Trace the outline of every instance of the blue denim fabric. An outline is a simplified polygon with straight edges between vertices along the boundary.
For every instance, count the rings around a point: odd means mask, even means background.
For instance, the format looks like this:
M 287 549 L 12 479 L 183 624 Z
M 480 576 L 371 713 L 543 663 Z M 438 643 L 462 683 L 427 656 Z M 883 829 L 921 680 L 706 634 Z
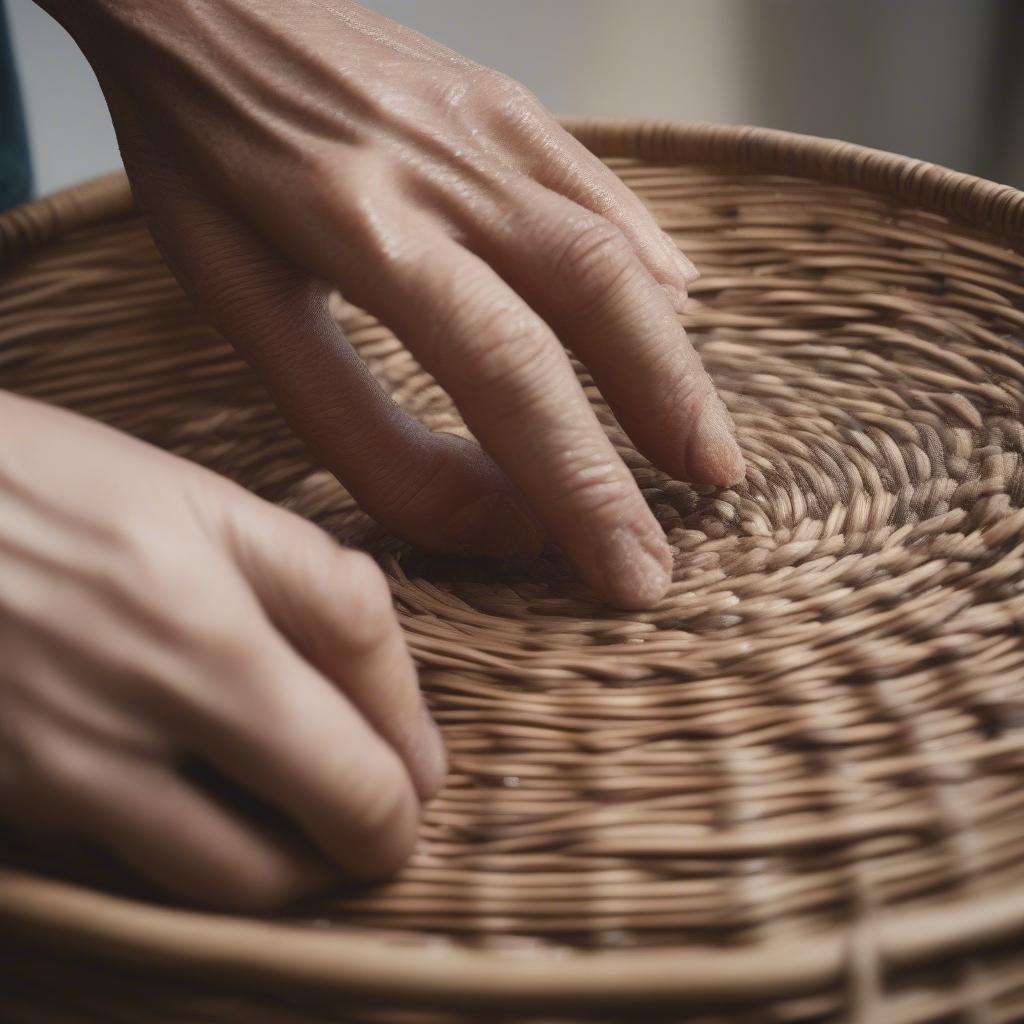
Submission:
M 32 173 L 24 115 L 8 26 L 6 12 L 0 0 L 0 209 L 6 209 L 28 199 L 32 192 Z

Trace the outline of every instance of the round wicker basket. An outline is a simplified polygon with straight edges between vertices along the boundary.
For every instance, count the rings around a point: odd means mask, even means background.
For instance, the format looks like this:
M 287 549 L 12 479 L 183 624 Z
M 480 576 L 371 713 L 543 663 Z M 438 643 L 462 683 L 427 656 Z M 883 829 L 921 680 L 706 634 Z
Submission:
M 374 526 L 285 427 L 253 375 L 193 314 L 156 253 L 119 176 L 20 208 L 0 218 L 0 386 L 73 408 L 217 469 L 379 555 L 452 757 L 450 784 L 426 812 L 421 849 L 394 883 L 340 891 L 316 906 L 258 921 L 163 906 L 78 851 L 29 849 L 7 837 L 0 877 L 0 1015 L 6 1021 L 278 1022 L 567 1020 L 834 1021 L 1024 1021 L 1024 194 L 930 165 L 837 142 L 748 128 L 580 121 L 569 126 L 634 188 L 702 270 L 684 318 L 735 419 L 750 470 L 743 485 L 717 492 L 668 480 L 635 453 L 587 381 L 603 422 L 644 489 L 676 552 L 675 583 L 662 605 L 643 613 L 602 608 L 554 560 L 511 573 L 412 551 Z M 339 300 L 336 309 L 350 339 L 391 394 L 436 429 L 465 432 L 447 397 L 384 328 Z

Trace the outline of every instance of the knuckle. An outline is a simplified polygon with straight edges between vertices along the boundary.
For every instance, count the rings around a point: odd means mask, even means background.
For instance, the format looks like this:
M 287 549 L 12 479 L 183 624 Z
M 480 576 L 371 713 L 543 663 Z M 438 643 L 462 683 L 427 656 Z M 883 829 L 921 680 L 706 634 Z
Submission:
M 604 300 L 633 265 L 635 256 L 628 241 L 619 229 L 603 218 L 593 217 L 575 223 L 556 250 L 561 252 L 555 277 L 564 284 L 567 301 L 586 308 Z
M 706 375 L 678 372 L 666 377 L 664 400 L 669 414 L 691 429 L 703 418 L 715 400 L 713 385 Z
M 140 608 L 155 612 L 162 610 L 172 616 L 194 604 L 197 595 L 202 594 L 201 576 L 208 579 L 209 559 L 206 553 L 178 543 L 163 543 L 149 531 L 141 529 L 127 533 L 123 539 L 122 549 L 110 565 L 109 585 L 112 590 L 121 591 L 126 598 L 138 603 Z M 206 571 L 201 574 L 196 567 L 201 565 Z
M 518 80 L 504 73 L 488 69 L 479 76 L 475 90 L 489 108 L 514 120 L 519 121 L 525 116 L 533 117 L 544 110 L 536 95 Z
M 240 595 L 232 594 L 192 568 L 175 571 L 164 579 L 162 585 L 151 592 L 149 598 L 154 614 L 161 617 L 161 632 L 168 647 L 181 652 L 200 652 L 219 665 L 230 665 L 236 669 L 248 665 L 253 656 L 253 648 L 246 630 L 240 628 L 242 617 L 239 613 Z
M 128 599 L 142 634 L 153 638 L 150 678 L 158 686 L 150 692 L 153 699 L 166 701 L 166 711 L 192 710 L 199 695 L 192 681 L 196 665 L 200 663 L 239 678 L 246 678 L 258 660 L 252 630 L 242 627 L 251 618 L 246 613 L 246 596 L 243 590 L 231 586 L 226 565 L 222 574 L 206 548 L 189 552 L 179 551 L 177 556 L 151 551 L 140 559 Z
M 569 272 L 579 272 L 612 259 L 620 258 L 628 252 L 628 243 L 618 228 L 604 218 L 595 216 L 581 219 L 573 224 L 561 248 L 562 254 L 562 270 Z
M 361 552 L 346 549 L 340 569 L 345 607 L 345 625 L 347 646 L 356 654 L 371 651 L 380 644 L 390 629 L 395 614 L 389 585 L 381 569 L 371 557 Z
M 303 581 L 305 586 L 322 589 L 326 581 L 331 578 L 330 569 L 339 549 L 337 545 L 323 529 L 301 516 L 281 508 L 268 506 L 259 510 L 264 518 L 260 525 L 262 544 L 273 549 L 280 561 L 291 568 L 291 575 Z
M 492 391 L 507 386 L 509 382 L 523 383 L 546 371 L 551 355 L 558 347 L 548 330 L 528 315 L 501 307 L 479 318 L 473 326 L 471 339 L 457 350 L 455 363 L 450 367 L 449 379 L 454 379 L 466 391 Z
M 635 518 L 635 509 L 639 496 L 636 484 L 614 452 L 608 453 L 599 452 L 581 453 L 578 448 L 571 451 L 572 458 L 562 474 L 564 483 L 558 498 L 576 515 L 582 515 L 591 520 L 599 520 L 612 525 L 628 522 Z

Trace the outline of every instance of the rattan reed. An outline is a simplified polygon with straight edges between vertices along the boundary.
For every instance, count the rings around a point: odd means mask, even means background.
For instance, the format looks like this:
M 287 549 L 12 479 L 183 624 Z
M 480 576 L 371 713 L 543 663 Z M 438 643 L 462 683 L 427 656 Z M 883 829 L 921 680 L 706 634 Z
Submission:
M 743 485 L 717 492 L 667 480 L 633 450 L 587 381 L 599 412 L 676 550 L 675 585 L 650 612 L 615 612 L 596 603 L 555 559 L 514 573 L 415 553 L 374 526 L 286 429 L 251 372 L 192 313 L 155 252 L 119 177 L 15 210 L 0 221 L 0 386 L 77 409 L 215 468 L 379 555 L 453 759 L 449 786 L 426 813 L 421 849 L 397 881 L 368 891 L 342 891 L 314 907 L 262 921 L 199 914 L 45 874 L 57 863 L 36 850 L 0 871 L 4 1021 L 304 1022 L 527 1019 L 879 1022 L 1024 1020 L 1024 294 L 1024 193 L 918 162 L 845 144 L 755 129 L 587 121 L 571 127 L 632 186 L 702 270 L 684 318 L 736 421 L 750 471 Z M 337 315 L 372 370 L 401 403 L 439 430 L 465 431 L 448 399 L 385 328 L 338 300 Z

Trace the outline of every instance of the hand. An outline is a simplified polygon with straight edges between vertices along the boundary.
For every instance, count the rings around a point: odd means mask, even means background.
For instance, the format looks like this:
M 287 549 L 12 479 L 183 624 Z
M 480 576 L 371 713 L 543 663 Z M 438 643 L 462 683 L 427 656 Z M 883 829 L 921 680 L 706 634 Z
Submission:
M 583 578 L 602 595 L 624 607 L 649 605 L 667 590 L 671 561 L 665 537 L 587 403 L 559 339 L 584 363 L 636 446 L 668 473 L 699 483 L 729 484 L 741 477 L 744 468 L 722 405 L 678 322 L 675 308 L 696 273 L 632 193 L 560 127 L 525 88 L 347 0 L 47 0 L 44 4 L 70 28 L 95 69 L 109 102 L 132 186 L 162 251 L 183 284 L 262 377 L 294 426 L 374 517 L 414 541 L 448 550 L 470 548 L 501 555 L 537 553 L 543 533 L 561 545 Z M 329 316 L 325 281 L 390 326 L 451 395 L 490 458 L 451 436 L 430 434 L 382 395 Z
M 216 475 L 90 421 L 0 392 L 0 421 L 8 443 L 0 449 L 0 818 L 20 826 L 76 833 L 104 844 L 147 877 L 191 901 L 243 909 L 269 906 L 301 895 L 340 871 L 369 878 L 393 872 L 409 853 L 416 834 L 420 802 L 438 790 L 446 770 L 444 749 L 419 695 L 416 674 L 392 609 L 387 582 L 369 557 L 339 547 L 314 525 L 256 498 Z M 270 829 L 196 782 L 196 765 L 290 818 L 295 830 Z

